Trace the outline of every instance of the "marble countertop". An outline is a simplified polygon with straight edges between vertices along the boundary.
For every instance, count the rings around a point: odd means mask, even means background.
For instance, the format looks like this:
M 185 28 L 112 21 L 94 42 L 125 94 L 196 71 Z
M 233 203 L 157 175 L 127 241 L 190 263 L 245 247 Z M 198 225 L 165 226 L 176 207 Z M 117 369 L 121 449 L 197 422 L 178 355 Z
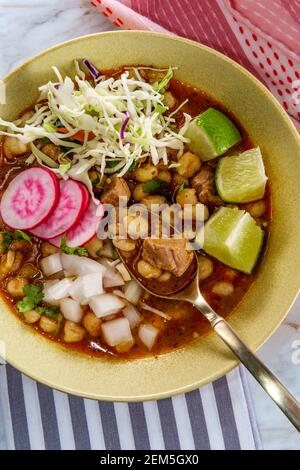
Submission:
M 100 31 L 110 30 L 114 29 L 109 22 L 90 7 L 88 0 L 0 0 L 0 42 L 1 46 L 0 63 L 0 78 L 9 71 L 26 59 L 38 52 L 60 42 L 79 36 Z M 300 299 L 299 297 L 286 319 L 269 341 L 259 350 L 259 356 L 287 386 L 300 401 Z M 257 419 L 264 449 L 300 449 L 300 436 L 287 420 L 251 377 L 250 384 L 256 411 Z M 1 409 L 0 412 L 0 449 L 5 448 L 1 430 Z

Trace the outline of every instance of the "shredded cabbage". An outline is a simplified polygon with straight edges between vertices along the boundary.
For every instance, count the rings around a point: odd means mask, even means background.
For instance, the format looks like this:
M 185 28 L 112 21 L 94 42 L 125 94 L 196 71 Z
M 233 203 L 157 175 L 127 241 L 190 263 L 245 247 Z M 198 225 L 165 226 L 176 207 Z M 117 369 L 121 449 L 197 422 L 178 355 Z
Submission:
M 47 155 L 45 154 L 32 143 L 30 145 L 32 153 L 36 158 L 40 164 L 43 163 L 47 166 L 51 168 L 57 168 L 57 163 Z
M 173 75 L 171 67 L 162 80 L 151 85 L 143 80 L 137 69 L 134 68 L 136 79 L 126 70 L 118 77 L 107 78 L 101 74 L 93 84 L 87 80 L 77 61 L 75 62 L 76 74 L 74 80 L 67 76 L 63 78 L 57 68 L 53 67 L 57 81 L 50 81 L 39 88 L 41 94 L 33 116 L 28 119 L 23 127 L 17 126 L 18 122 L 9 122 L 0 118 L 0 125 L 5 127 L 0 134 L 16 137 L 25 143 L 31 143 L 32 153 L 38 160 L 64 178 L 71 177 L 84 182 L 92 194 L 92 187 L 88 177 L 88 170 L 95 165 L 100 173 L 116 173 L 120 176 L 124 175 L 133 164 L 137 164 L 146 157 L 150 157 L 156 166 L 161 160 L 168 165 L 167 149 L 175 149 L 181 156 L 185 143 L 190 142 L 183 134 L 191 118 L 188 114 L 184 114 L 185 121 L 179 132 L 175 129 L 173 116 L 177 110 L 169 115 L 163 115 L 168 109 L 162 101 L 162 93 Z M 59 166 L 44 155 L 32 142 L 41 138 L 45 138 L 62 149 L 61 163 Z M 177 109 L 183 106 L 184 102 Z

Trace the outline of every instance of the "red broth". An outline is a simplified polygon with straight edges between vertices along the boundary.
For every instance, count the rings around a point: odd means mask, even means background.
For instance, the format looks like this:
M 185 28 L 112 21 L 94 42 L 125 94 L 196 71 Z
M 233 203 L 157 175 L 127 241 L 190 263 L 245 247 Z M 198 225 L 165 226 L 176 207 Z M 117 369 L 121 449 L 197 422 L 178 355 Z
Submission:
M 155 298 L 145 293 L 147 304 L 170 315 L 171 320 L 166 320 L 155 314 L 141 309 L 146 322 L 152 324 L 160 329 L 161 333 L 157 342 L 152 351 L 149 353 L 138 338 L 131 351 L 124 353 L 117 353 L 114 348 L 107 346 L 101 336 L 93 338 L 87 334 L 83 340 L 78 343 L 65 343 L 62 334 L 62 325 L 57 334 L 47 334 L 37 326 L 25 325 L 35 329 L 37 333 L 65 346 L 70 349 L 94 356 L 111 358 L 119 356 L 128 359 L 132 359 L 162 354 L 184 346 L 211 331 L 209 324 L 196 309 L 190 303 Z M 225 266 L 213 258 L 214 269 L 213 273 L 201 283 L 201 290 L 204 296 L 217 313 L 225 317 L 229 315 L 239 304 L 255 280 L 260 263 L 263 262 L 264 249 L 257 267 L 252 275 L 247 275 Z M 179 126 L 183 119 L 183 111 L 195 116 L 210 107 L 215 107 L 226 113 L 236 124 L 240 130 L 243 138 L 241 143 L 235 149 L 242 151 L 250 148 L 255 145 L 250 141 L 246 131 L 230 111 L 203 92 L 173 79 L 170 83 L 169 91 L 174 95 L 178 103 L 188 99 L 188 103 L 176 114 L 176 121 Z M 5 159 L 3 148 L 0 146 L 0 197 L 11 179 L 23 169 L 28 167 L 23 157 L 11 162 Z M 31 248 L 24 253 L 23 263 L 31 263 L 38 269 L 34 280 L 42 280 L 43 276 L 39 267 L 41 241 L 32 236 L 33 243 Z M 233 284 L 234 288 L 233 294 L 225 297 L 220 297 L 212 292 L 213 285 L 219 281 L 227 281 Z M 6 284 L 16 273 L 10 275 L 1 281 L 1 292 L 15 315 L 22 321 L 22 317 L 15 307 L 16 301 L 6 291 Z M 264 200 L 267 210 L 262 219 L 257 221 L 263 224 L 267 236 L 271 220 L 271 200 L 270 189 L 268 185 Z M 7 315 L 7 312 L 0 312 L 1 315 Z M 210 164 L 214 167 L 216 162 L 214 161 Z M 0 221 L 2 229 L 4 228 L 2 221 Z M 106 75 L 112 75 L 111 71 Z M 131 185 L 135 184 L 131 180 Z

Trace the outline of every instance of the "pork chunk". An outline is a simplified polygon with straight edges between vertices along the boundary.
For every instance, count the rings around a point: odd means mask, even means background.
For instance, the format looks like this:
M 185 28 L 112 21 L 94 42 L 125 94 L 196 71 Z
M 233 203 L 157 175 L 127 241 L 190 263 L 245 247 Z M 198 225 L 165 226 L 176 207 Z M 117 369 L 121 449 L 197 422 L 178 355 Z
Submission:
M 101 202 L 104 204 L 111 204 L 116 207 L 119 206 L 119 197 L 126 197 L 126 204 L 130 198 L 131 194 L 128 186 L 126 182 L 122 177 L 118 177 L 115 175 L 105 181 L 106 182 L 101 198 Z
M 163 270 L 169 271 L 177 277 L 182 276 L 188 268 L 193 259 L 193 255 L 192 251 L 186 251 L 186 240 L 182 239 L 151 239 L 149 238 L 144 240 L 143 244 L 142 257 L 144 260 L 157 267 Z
M 216 193 L 215 183 L 214 178 L 214 169 L 208 166 L 203 166 L 199 172 L 194 176 L 192 180 L 191 185 L 196 191 L 199 201 L 204 204 L 209 205 L 215 206 L 219 206 L 223 204 L 223 202 Z

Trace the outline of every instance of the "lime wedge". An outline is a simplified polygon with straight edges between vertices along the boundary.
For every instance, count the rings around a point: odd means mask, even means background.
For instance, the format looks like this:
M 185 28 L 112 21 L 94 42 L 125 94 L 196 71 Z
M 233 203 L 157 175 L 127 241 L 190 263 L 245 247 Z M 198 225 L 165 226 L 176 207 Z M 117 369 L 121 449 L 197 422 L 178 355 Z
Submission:
M 239 131 L 230 119 L 225 114 L 218 110 L 213 108 L 209 108 L 204 112 L 191 121 L 187 130 L 185 133 L 185 137 L 189 138 L 190 142 L 188 145 L 191 151 L 199 155 L 202 160 L 205 161 L 213 159 L 224 154 L 227 150 L 241 141 L 241 135 Z
M 260 199 L 264 196 L 267 178 L 265 174 L 264 164 L 259 147 L 244 152 L 238 155 L 230 156 L 221 158 L 218 163 L 216 173 L 216 185 L 219 195 L 225 202 L 238 203 L 244 203 L 254 201 Z
M 257 225 L 255 221 L 248 212 L 236 208 L 222 207 L 211 217 L 204 227 L 204 238 L 202 247 L 206 253 L 214 257 L 226 265 L 250 275 L 255 266 L 261 250 L 264 236 L 264 231 Z M 203 239 L 203 234 L 199 233 L 197 237 L 198 240 Z

